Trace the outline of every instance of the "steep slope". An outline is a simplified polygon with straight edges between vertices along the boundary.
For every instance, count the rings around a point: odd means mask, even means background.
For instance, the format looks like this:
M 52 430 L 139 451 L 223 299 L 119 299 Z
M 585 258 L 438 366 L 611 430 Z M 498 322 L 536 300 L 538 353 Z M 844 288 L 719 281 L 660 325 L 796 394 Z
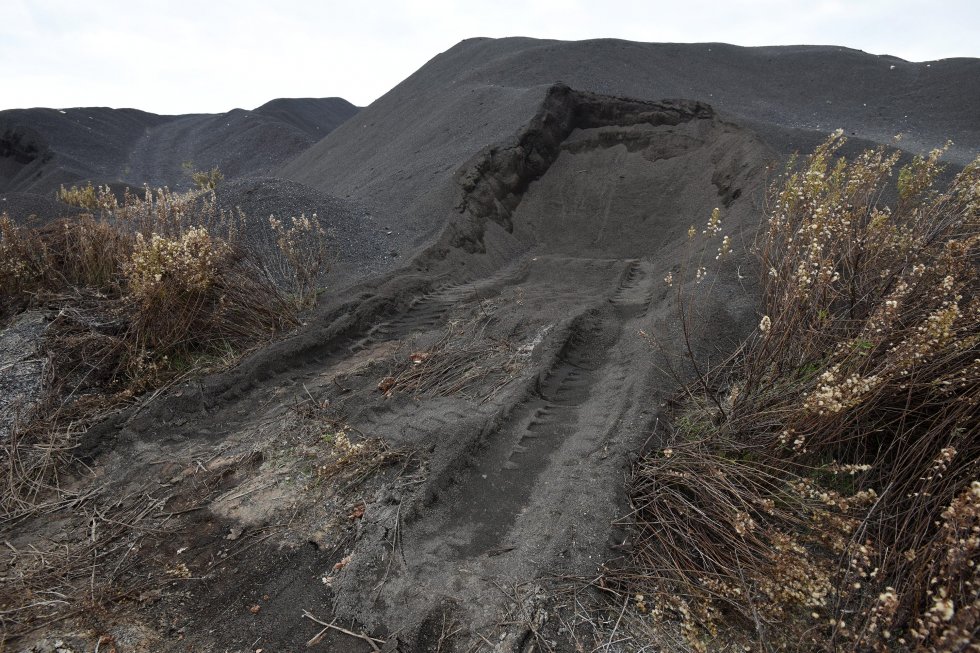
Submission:
M 146 132 L 166 123 L 173 118 L 130 109 L 114 109 L 95 107 L 58 110 L 42 108 L 0 111 L 0 192 L 53 192 L 59 184 L 85 179 L 116 181 L 132 148 Z
M 304 152 L 282 169 L 282 175 L 325 192 L 373 203 L 378 213 L 388 213 L 409 242 L 421 242 L 441 228 L 446 206 L 452 203 L 452 173 L 478 149 L 512 134 L 514 125 L 529 120 L 547 87 L 559 81 L 580 90 L 641 99 L 688 98 L 708 102 L 720 112 L 756 130 L 764 140 L 782 154 L 807 147 L 837 127 L 861 139 L 889 144 L 897 133 L 905 134 L 901 145 L 915 154 L 940 145 L 952 135 L 955 142 L 949 159 L 963 165 L 980 147 L 980 125 L 975 108 L 980 104 L 980 59 L 959 59 L 914 63 L 839 47 L 817 46 L 746 48 L 722 44 L 651 44 L 612 40 L 565 42 L 518 38 L 496 39 L 468 39 L 438 56 L 316 146 Z
M 217 165 L 230 178 L 260 174 L 294 156 L 316 142 L 356 112 L 358 108 L 339 98 L 277 99 L 253 111 L 237 109 L 224 114 L 200 114 L 181 116 L 162 116 L 129 109 L 112 109 L 101 107 L 64 109 L 24 109 L 0 111 L 0 192 L 28 192 L 45 194 L 56 189 L 59 184 L 90 180 L 99 183 L 123 182 L 139 186 L 145 183 L 183 187 L 190 183 L 188 168 L 207 169 Z

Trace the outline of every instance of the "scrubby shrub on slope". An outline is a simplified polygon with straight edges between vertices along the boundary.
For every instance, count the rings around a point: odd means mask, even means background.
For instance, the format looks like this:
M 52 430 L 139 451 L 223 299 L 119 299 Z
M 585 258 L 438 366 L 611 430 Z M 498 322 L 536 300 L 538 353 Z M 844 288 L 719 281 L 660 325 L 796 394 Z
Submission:
M 220 182 L 224 180 L 224 176 L 218 167 L 214 167 L 208 171 L 197 171 L 191 173 L 192 179 L 199 190 L 204 191 L 214 190 Z
M 642 609 L 680 618 L 689 643 L 696 649 L 716 649 L 739 628 L 767 648 L 861 650 L 976 650 L 980 619 L 980 293 L 980 158 L 963 170 L 946 190 L 934 189 L 942 153 L 939 149 L 899 170 L 895 191 L 889 188 L 899 156 L 879 147 L 849 161 L 836 155 L 844 140 L 838 132 L 802 162 L 793 161 L 770 193 L 769 220 L 757 244 L 764 281 L 760 326 L 732 360 L 677 410 L 664 447 L 638 461 L 630 487 L 637 547 L 625 569 L 615 574 Z M 896 198 L 892 209 L 881 202 L 889 191 Z
M 28 308 L 39 307 L 55 316 L 47 329 L 43 348 L 52 365 L 46 394 L 32 419 L 21 419 L 15 434 L 0 450 L 0 517 L 26 514 L 59 496 L 56 479 L 59 462 L 67 459 L 80 431 L 104 411 L 138 394 L 191 374 L 226 365 L 251 348 L 298 324 L 298 312 L 316 300 L 314 283 L 320 270 L 290 271 L 311 281 L 304 297 L 275 282 L 266 265 L 239 238 L 242 216 L 231 217 L 217 210 L 213 194 L 180 194 L 164 189 L 137 197 L 127 193 L 120 204 L 105 186 L 94 191 L 98 215 L 90 213 L 38 227 L 17 224 L 5 215 L 0 216 L 0 321 Z M 305 237 L 319 241 L 301 246 L 323 250 L 323 232 L 311 229 L 292 233 L 294 243 Z M 286 265 L 309 262 L 286 258 Z
M 7 217 L 0 218 L 0 293 L 7 313 L 47 301 L 62 305 L 63 312 L 91 322 L 113 323 L 115 355 L 107 357 L 119 366 L 111 372 L 129 384 L 143 387 L 154 384 L 145 376 L 197 357 L 248 346 L 296 323 L 297 302 L 271 280 L 262 263 L 237 240 L 238 221 L 217 211 L 213 196 L 148 190 L 143 198 L 127 194 L 120 205 L 108 188 L 99 188 L 94 200 L 101 214 L 59 221 L 38 228 L 16 225 Z

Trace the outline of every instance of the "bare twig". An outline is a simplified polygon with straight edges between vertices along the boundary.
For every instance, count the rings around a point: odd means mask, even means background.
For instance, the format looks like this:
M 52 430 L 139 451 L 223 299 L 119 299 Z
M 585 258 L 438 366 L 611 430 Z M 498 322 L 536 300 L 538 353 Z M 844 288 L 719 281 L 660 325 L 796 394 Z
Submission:
M 373 651 L 380 652 L 379 644 L 384 645 L 386 641 L 368 636 L 366 633 L 359 633 L 339 626 L 332 622 L 326 622 L 315 617 L 308 610 L 303 610 L 302 616 L 324 627 L 323 629 L 312 638 L 305 643 L 307 647 L 313 646 L 321 641 L 327 632 L 333 630 L 364 641 L 369 644 Z

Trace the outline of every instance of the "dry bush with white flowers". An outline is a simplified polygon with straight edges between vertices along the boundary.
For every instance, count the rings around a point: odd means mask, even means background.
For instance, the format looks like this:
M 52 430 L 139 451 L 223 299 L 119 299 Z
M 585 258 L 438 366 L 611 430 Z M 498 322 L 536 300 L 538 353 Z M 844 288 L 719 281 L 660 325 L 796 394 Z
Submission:
M 82 191 L 91 212 L 39 226 L 18 223 L 0 214 L 0 321 L 34 307 L 53 314 L 41 344 L 52 367 L 35 417 L 18 421 L 16 432 L 0 449 L 0 517 L 23 514 L 57 499 L 57 468 L 65 464 L 80 433 L 102 414 L 141 393 L 187 375 L 227 365 L 240 354 L 298 324 L 297 307 L 290 290 L 274 282 L 265 263 L 239 239 L 242 215 L 232 217 L 219 211 L 213 193 L 176 193 L 167 189 L 147 190 L 140 196 L 126 191 L 119 201 L 106 186 Z
M 92 212 L 39 227 L 17 224 L 5 215 L 0 218 L 0 296 L 6 316 L 35 305 L 58 305 L 62 316 L 74 316 L 85 322 L 114 325 L 110 334 L 98 333 L 103 349 L 97 359 L 114 368 L 107 375 L 134 392 L 155 385 L 184 370 L 199 356 L 226 355 L 228 351 L 250 347 L 297 323 L 295 303 L 288 296 L 289 291 L 273 282 L 263 263 L 239 239 L 242 216 L 231 216 L 219 210 L 213 192 L 176 193 L 165 188 L 134 194 L 127 189 L 120 201 L 107 186 L 63 192 L 70 198 L 79 194 Z M 79 329 L 70 329 L 77 341 Z
M 769 193 L 769 217 L 756 244 L 764 281 L 759 327 L 730 363 L 701 382 L 669 430 L 667 449 L 644 457 L 637 465 L 630 488 L 637 545 L 624 568 L 611 574 L 625 583 L 623 592 L 678 592 L 698 606 L 692 638 L 694 648 L 719 647 L 718 624 L 742 625 L 766 646 L 812 649 L 957 651 L 976 650 L 980 622 L 980 334 L 980 158 L 964 168 L 945 189 L 936 188 L 944 149 L 937 149 L 901 168 L 891 184 L 900 156 L 880 147 L 848 160 L 838 153 L 845 140 L 838 131 L 802 161 L 793 160 Z
M 328 250 L 326 233 L 315 212 L 310 219 L 304 214 L 298 217 L 294 216 L 284 221 L 270 215 L 269 223 L 277 245 L 278 278 L 285 281 L 298 307 L 303 308 L 315 305 L 318 297 L 320 282 L 328 270 Z

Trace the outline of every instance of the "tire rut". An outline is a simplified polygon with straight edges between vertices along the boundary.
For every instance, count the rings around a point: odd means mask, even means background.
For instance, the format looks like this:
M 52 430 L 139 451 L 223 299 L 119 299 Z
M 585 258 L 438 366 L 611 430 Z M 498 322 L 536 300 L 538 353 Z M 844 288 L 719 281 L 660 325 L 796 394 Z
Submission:
M 652 300 L 655 290 L 651 281 L 653 265 L 646 261 L 635 260 L 630 262 L 617 289 L 610 299 L 611 303 L 624 309 L 634 309 L 645 310 Z M 636 310 L 627 310 L 632 314 Z
M 518 266 L 516 270 L 512 267 L 505 268 L 488 277 L 464 284 L 446 285 L 415 299 L 404 312 L 392 319 L 383 322 L 371 328 L 364 337 L 357 340 L 349 346 L 348 351 L 352 353 L 367 349 L 379 343 L 402 338 L 417 332 L 430 330 L 442 324 L 450 311 L 455 307 L 463 303 L 490 298 L 498 293 L 502 284 L 511 281 L 521 273 L 523 266 Z
M 624 375 L 606 365 L 610 351 L 620 339 L 624 322 L 637 311 L 642 311 L 651 292 L 648 288 L 649 266 L 641 261 L 629 261 L 619 282 L 607 300 L 612 308 L 592 307 L 574 319 L 564 342 L 551 365 L 540 374 L 530 395 L 515 407 L 501 425 L 486 437 L 487 443 L 463 478 L 454 483 L 457 489 L 453 496 L 452 526 L 459 528 L 460 536 L 452 539 L 454 556 L 458 560 L 497 555 L 515 548 L 508 538 L 521 514 L 532 504 L 536 484 L 548 482 L 548 473 L 562 475 L 561 469 L 546 471 L 563 444 L 582 435 L 584 418 L 594 413 L 616 413 L 623 397 L 613 386 L 622 386 Z M 443 539 L 443 530 L 420 525 L 434 539 Z
M 496 442 L 475 468 L 459 499 L 457 515 L 460 522 L 475 526 L 472 540 L 457 551 L 461 558 L 475 557 L 493 550 L 503 542 L 518 516 L 529 501 L 534 486 L 550 460 L 551 456 L 576 429 L 580 410 L 598 376 L 597 368 L 586 365 L 600 365 L 603 352 L 589 361 L 580 348 L 586 341 L 581 332 L 573 332 L 566 349 L 553 366 L 540 378 L 536 392 L 494 436 Z

